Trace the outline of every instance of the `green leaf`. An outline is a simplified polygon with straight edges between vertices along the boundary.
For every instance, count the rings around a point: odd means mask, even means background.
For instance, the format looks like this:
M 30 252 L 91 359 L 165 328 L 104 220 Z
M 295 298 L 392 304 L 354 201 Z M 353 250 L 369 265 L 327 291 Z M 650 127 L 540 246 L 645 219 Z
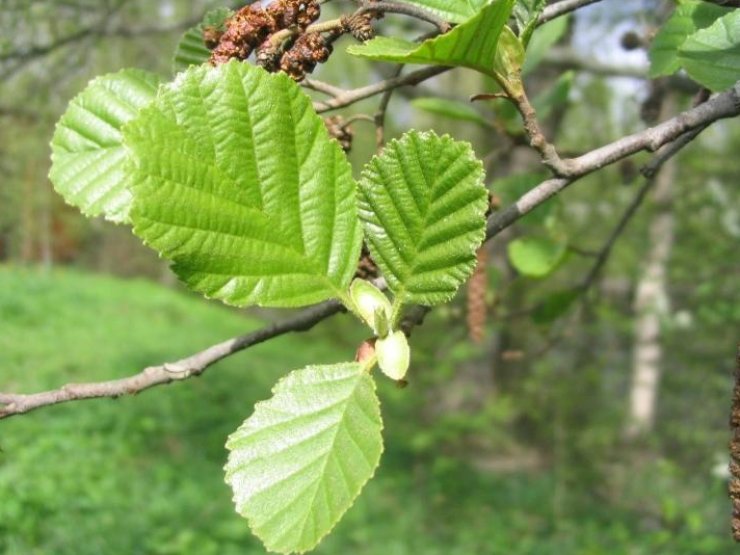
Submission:
M 678 49 L 690 35 L 701 29 L 709 26 L 718 18 L 730 12 L 731 8 L 726 8 L 703 1 L 688 1 L 678 6 L 660 30 L 653 40 L 649 52 L 649 58 L 651 63 L 650 76 L 654 77 L 673 74 L 679 69 L 681 64 L 678 58 Z
M 509 259 L 518 272 L 525 276 L 539 278 L 547 276 L 555 270 L 566 254 L 566 244 L 541 237 L 522 237 L 509 243 L 508 248 Z
M 477 14 L 491 0 L 402 0 L 403 3 L 415 5 L 428 11 L 436 15 L 446 21 L 454 23 L 461 23 Z
M 679 49 L 679 61 L 691 78 L 713 91 L 720 91 L 731 87 L 736 81 L 740 80 L 740 10 L 736 9 L 718 19 L 710 26 L 695 33 L 686 39 Z
M 530 40 L 531 36 L 535 29 L 540 15 L 547 4 L 547 0 L 517 0 L 513 10 L 513 15 L 519 30 L 519 36 L 523 44 L 527 46 Z
M 549 50 L 563 37 L 567 30 L 569 25 L 569 17 L 558 17 L 537 28 L 534 32 L 526 48 L 526 55 L 522 71 L 526 75 L 536 68 L 541 62 Z
M 63 196 L 67 203 L 77 207 L 87 216 L 104 215 L 106 219 L 119 223 L 126 222 L 132 199 L 128 187 L 127 154 L 122 144 L 121 128 L 127 122 L 134 118 L 142 108 L 153 101 L 160 79 L 154 74 L 134 69 L 126 69 L 119 72 L 102 76 L 92 81 L 85 90 L 73 99 L 58 123 L 51 143 L 52 153 L 52 163 L 49 176 L 57 192 Z
M 543 325 L 550 324 L 565 314 L 582 293 L 579 290 L 573 289 L 558 291 L 551 294 L 532 312 L 532 319 L 535 323 Z
M 366 166 L 360 182 L 360 217 L 365 225 L 367 241 L 373 257 L 381 269 L 398 302 L 431 305 L 448 301 L 473 271 L 477 260 L 475 254 L 485 235 L 485 213 L 488 207 L 487 192 L 483 184 L 483 167 L 467 143 L 455 141 L 448 136 L 440 137 L 433 133 L 412 131 L 389 143 L 381 155 L 373 158 Z
M 378 337 L 375 346 L 378 366 L 383 373 L 390 378 L 397 381 L 402 380 L 405 376 L 408 370 L 410 363 L 410 349 L 406 335 L 403 331 L 396 331 L 384 337 Z
M 216 67 L 196 66 L 179 75 L 173 84 L 162 88 L 155 103 L 125 128 L 125 140 L 136 163 L 132 216 L 135 234 L 174 263 L 173 269 L 190 288 L 233 305 L 299 306 L 345 296 L 359 258 L 362 232 L 357 216 L 355 188 L 350 165 L 337 142 L 330 139 L 321 118 L 313 111 L 310 99 L 285 74 L 270 74 L 250 64 L 233 62 Z
M 493 76 L 495 56 L 499 37 L 511 12 L 514 0 L 498 0 L 483 9 L 474 17 L 444 34 L 419 44 L 395 38 L 379 36 L 363 44 L 350 46 L 348 52 L 358 56 L 374 60 L 415 64 L 428 64 L 467 67 Z
M 412 100 L 411 104 L 416 108 L 426 111 L 433 114 L 456 120 L 472 122 L 485 127 L 490 127 L 490 123 L 472 106 L 468 103 L 435 97 L 424 97 Z
M 520 40 L 507 25 L 501 31 L 494 59 L 493 75 L 502 86 L 506 85 L 507 93 L 511 94 L 517 97 L 524 93 L 523 85 L 521 77 L 525 53 L 523 45 Z
M 264 543 L 268 550 L 283 553 L 304 552 L 312 549 L 335 525 L 352 504 L 377 467 L 383 448 L 380 409 L 373 380 L 358 362 L 328 366 L 312 366 L 292 372 L 274 387 L 272 399 L 256 404 L 254 413 L 228 439 L 226 446 L 230 452 L 226 466 L 226 482 L 232 487 L 237 511 L 247 519 L 252 530 Z
M 392 317 L 392 306 L 385 294 L 371 283 L 362 279 L 358 278 L 352 281 L 350 288 L 350 297 L 354 304 L 355 310 L 365 323 L 373 330 L 376 335 L 383 336 L 388 333 L 388 326 Z
M 233 15 L 233 11 L 225 7 L 221 7 L 207 12 L 202 21 L 197 25 L 188 29 L 182 36 L 177 46 L 173 60 L 173 72 L 178 73 L 185 70 L 192 65 L 199 65 L 207 62 L 212 52 L 205 46 L 203 35 L 205 27 L 213 27 L 223 31 L 225 21 Z

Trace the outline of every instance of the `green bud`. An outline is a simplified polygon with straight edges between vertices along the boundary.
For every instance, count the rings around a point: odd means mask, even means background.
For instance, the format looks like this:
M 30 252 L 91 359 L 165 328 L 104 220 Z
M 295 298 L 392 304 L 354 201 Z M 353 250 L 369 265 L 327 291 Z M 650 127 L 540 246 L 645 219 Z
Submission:
M 392 379 L 397 381 L 403 379 L 407 372 L 410 361 L 410 348 L 405 334 L 401 331 L 397 331 L 384 338 L 376 340 L 375 348 L 379 367 L 383 373 Z
M 349 290 L 350 296 L 355 305 L 356 309 L 364 321 L 372 328 L 376 335 L 383 337 L 387 335 L 392 312 L 392 308 L 389 300 L 379 289 L 366 280 L 359 279 L 355 279 L 352 283 Z

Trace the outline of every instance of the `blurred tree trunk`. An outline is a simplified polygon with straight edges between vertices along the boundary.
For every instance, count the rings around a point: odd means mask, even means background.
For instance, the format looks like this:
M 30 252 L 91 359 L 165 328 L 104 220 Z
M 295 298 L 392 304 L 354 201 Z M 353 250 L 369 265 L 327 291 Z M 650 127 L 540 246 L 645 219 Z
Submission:
M 666 162 L 656 177 L 653 201 L 655 212 L 648 231 L 649 248 L 642 275 L 638 283 L 633 305 L 636 319 L 633 334 L 634 340 L 629 408 L 626 437 L 633 438 L 653 430 L 663 359 L 663 351 L 661 341 L 661 319 L 669 312 L 669 302 L 666 279 L 667 268 L 674 242 L 674 215 L 672 207 L 673 186 L 676 176 L 676 160 L 672 158 Z M 675 102 L 670 95 L 665 100 L 662 111 L 664 117 L 674 112 Z

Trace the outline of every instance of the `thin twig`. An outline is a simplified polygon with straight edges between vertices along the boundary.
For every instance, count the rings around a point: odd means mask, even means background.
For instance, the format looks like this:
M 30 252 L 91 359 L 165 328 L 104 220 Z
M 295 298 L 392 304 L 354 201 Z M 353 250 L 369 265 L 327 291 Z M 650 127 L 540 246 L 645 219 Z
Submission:
M 413 5 L 382 1 L 364 1 L 360 9 L 356 13 L 360 14 L 368 12 L 375 12 L 394 13 L 406 15 L 432 24 L 436 26 L 440 33 L 444 33 L 450 30 L 451 26 L 449 23 L 426 10 Z
M 396 89 L 392 88 L 384 92 L 378 107 L 378 109 L 374 117 L 374 121 L 376 129 L 376 150 L 379 154 L 385 144 L 385 120 L 387 109 L 393 94 Z M 404 67 L 404 64 L 399 64 L 393 72 L 392 78 L 400 77 Z
M 322 113 L 344 107 L 394 88 L 416 85 L 430 78 L 450 70 L 450 67 L 431 66 L 410 73 L 406 75 L 393 78 L 386 79 L 377 83 L 351 90 L 345 91 L 331 99 L 321 102 L 314 102 L 314 108 L 318 113 Z
M 584 7 L 591 4 L 597 3 L 602 0 L 563 0 L 552 4 L 548 5 L 543 11 L 538 20 L 538 25 L 541 25 L 551 20 Z

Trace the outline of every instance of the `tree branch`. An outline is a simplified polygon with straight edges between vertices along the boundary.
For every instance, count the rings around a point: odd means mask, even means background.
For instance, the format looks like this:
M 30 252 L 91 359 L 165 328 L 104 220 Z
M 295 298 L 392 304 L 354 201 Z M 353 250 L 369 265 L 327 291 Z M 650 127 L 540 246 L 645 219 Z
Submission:
M 289 320 L 279 323 L 269 325 L 257 331 L 216 344 L 200 352 L 177 361 L 147 368 L 135 375 L 122 379 L 91 383 L 69 384 L 58 389 L 32 394 L 10 394 L 0 393 L 0 419 L 29 412 L 39 408 L 71 401 L 96 398 L 115 398 L 125 395 L 132 395 L 153 387 L 187 379 L 204 373 L 210 366 L 229 356 L 270 339 L 292 332 L 308 331 L 321 321 L 343 310 L 342 306 L 336 301 L 329 301 L 305 310 Z
M 705 126 L 720 119 L 734 117 L 740 114 L 740 80 L 732 89 L 718 95 L 706 102 L 656 126 L 628 136 L 589 152 L 577 158 L 562 160 L 568 168 L 568 176 L 548 179 L 526 193 L 517 202 L 503 210 L 494 214 L 489 220 L 487 228 L 487 237 L 491 238 L 523 216 L 582 177 L 597 170 L 643 150 L 654 151 L 678 138 L 685 133 Z
M 538 20 L 538 25 L 541 25 L 553 19 L 592 4 L 596 3 L 602 0 L 563 0 L 546 6 Z
M 158 385 L 166 384 L 200 375 L 216 362 L 259 343 L 288 333 L 309 330 L 317 323 L 343 310 L 338 302 L 330 301 L 305 310 L 287 321 L 270 325 L 249 334 L 226 341 L 175 362 L 147 368 L 131 377 L 104 382 L 66 385 L 59 389 L 33 394 L 0 394 L 0 419 L 28 412 L 42 407 L 76 400 L 105 397 L 113 398 L 128 394 L 135 394 Z M 581 177 L 644 149 L 655 150 L 678 139 L 676 143 L 665 150 L 673 155 L 688 142 L 687 135 L 720 119 L 740 115 L 740 81 L 732 89 L 713 98 L 654 127 L 618 140 L 572 160 L 573 174 L 568 177 L 546 180 L 524 195 L 514 204 L 494 214 L 488 219 L 486 240 L 490 240 L 504 229 Z M 657 154 L 665 162 L 666 154 Z
M 314 108 L 318 113 L 322 113 L 344 107 L 359 101 L 398 87 L 416 85 L 432 77 L 450 70 L 450 67 L 431 66 L 418 70 L 412 72 L 404 76 L 393 77 L 367 86 L 345 91 L 331 99 L 323 102 L 318 102 L 314 103 Z

